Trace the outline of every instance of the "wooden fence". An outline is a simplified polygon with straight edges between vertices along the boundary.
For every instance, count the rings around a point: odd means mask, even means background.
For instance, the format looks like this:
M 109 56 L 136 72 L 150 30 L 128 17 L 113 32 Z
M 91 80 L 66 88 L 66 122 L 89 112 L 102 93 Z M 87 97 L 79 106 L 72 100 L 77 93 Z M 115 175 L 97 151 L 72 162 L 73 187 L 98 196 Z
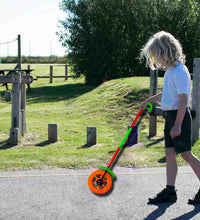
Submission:
M 56 65 L 56 67 L 59 66 L 64 66 L 65 68 L 64 75 L 57 76 L 53 74 L 53 65 L 50 65 L 50 67 L 49 76 L 43 76 L 45 75 L 41 76 L 37 76 L 36 78 L 38 79 L 43 78 L 49 78 L 50 81 L 48 82 L 53 83 L 53 78 L 64 78 L 66 81 L 69 77 L 73 77 L 74 76 L 69 76 L 68 73 L 68 68 L 67 64 L 65 65 Z

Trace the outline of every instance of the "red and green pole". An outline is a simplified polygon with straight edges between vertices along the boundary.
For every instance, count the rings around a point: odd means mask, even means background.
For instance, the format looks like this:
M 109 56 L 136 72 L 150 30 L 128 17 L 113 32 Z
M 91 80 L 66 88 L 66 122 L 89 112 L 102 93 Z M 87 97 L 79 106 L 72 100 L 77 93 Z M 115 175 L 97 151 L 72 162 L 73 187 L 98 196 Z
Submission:
M 134 120 L 129 129 L 125 135 L 123 139 L 117 149 L 115 153 L 111 159 L 108 165 L 106 166 L 109 168 L 113 162 L 121 148 L 128 137 L 134 126 L 140 116 L 143 111 L 143 109 L 141 109 Z
M 144 109 L 141 109 L 132 123 L 129 129 L 125 135 L 123 139 L 119 145 L 113 156 L 110 161 L 108 165 L 106 166 L 108 167 L 98 166 L 97 166 L 98 168 L 106 170 L 113 178 L 115 176 L 113 172 L 109 169 L 113 163 L 113 162 L 115 159 L 120 150 L 124 144 L 130 133 L 138 120 L 139 117 L 141 116 L 142 112 L 148 108 L 148 112 L 152 112 L 153 106 L 151 103 L 148 103 L 145 107 Z

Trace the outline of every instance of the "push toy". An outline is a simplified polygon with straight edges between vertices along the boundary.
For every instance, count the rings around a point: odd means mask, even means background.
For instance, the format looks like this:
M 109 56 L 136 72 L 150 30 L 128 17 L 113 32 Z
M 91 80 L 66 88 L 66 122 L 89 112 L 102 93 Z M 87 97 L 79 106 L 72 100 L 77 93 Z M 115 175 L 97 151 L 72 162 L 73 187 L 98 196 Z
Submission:
M 127 144 L 132 131 L 133 127 L 139 124 L 142 118 L 146 113 L 147 111 L 151 113 L 153 109 L 153 105 L 150 103 L 148 103 L 145 107 L 144 109 L 141 109 L 135 118 L 131 125 L 120 144 L 115 152 L 108 165 L 106 166 L 108 167 L 102 166 L 98 166 L 96 167 L 100 169 L 95 171 L 89 176 L 88 181 L 88 185 L 91 191 L 97 194 L 104 194 L 108 192 L 111 188 L 112 184 L 112 180 L 115 176 L 115 175 L 111 169 L 116 161 L 117 160 L 115 160 L 120 151 L 121 150 L 126 147 L 126 143 Z

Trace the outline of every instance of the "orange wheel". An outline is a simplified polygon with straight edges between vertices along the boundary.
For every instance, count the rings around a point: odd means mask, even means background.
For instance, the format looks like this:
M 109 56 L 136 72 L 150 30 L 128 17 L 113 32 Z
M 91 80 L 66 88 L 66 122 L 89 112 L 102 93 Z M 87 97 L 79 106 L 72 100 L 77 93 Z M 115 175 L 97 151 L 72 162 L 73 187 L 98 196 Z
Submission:
M 104 194 L 109 191 L 112 185 L 112 180 L 111 176 L 107 173 L 105 175 L 103 179 L 102 178 L 105 172 L 104 170 L 99 170 L 95 171 L 89 176 L 88 181 L 88 185 L 91 191 L 97 194 Z

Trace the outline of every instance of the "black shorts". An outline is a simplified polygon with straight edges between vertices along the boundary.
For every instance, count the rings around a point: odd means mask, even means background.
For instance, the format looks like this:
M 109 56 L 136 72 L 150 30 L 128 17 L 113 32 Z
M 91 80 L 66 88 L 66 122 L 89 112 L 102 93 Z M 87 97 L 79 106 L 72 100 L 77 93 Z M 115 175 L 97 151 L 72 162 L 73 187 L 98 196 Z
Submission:
M 191 151 L 192 142 L 191 137 L 191 128 L 192 120 L 190 110 L 187 108 L 184 118 L 182 123 L 181 132 L 180 136 L 178 136 L 172 139 L 170 135 L 171 130 L 175 123 L 177 112 L 177 110 L 175 110 L 165 111 L 165 127 L 164 131 L 165 143 L 165 147 L 167 148 L 171 148 L 171 147 L 175 148 L 176 153 L 181 153 L 187 151 Z

